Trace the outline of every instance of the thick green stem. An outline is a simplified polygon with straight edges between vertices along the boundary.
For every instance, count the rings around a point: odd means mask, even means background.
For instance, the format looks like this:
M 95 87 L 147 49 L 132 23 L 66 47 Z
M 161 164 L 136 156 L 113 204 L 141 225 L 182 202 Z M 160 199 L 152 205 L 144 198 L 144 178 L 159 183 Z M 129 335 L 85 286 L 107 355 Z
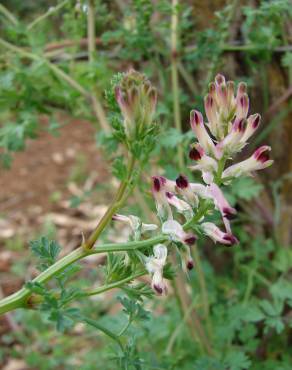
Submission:
M 128 251 L 147 247 L 166 241 L 167 237 L 163 235 L 159 235 L 155 237 L 147 240 L 135 242 L 121 243 L 114 244 L 114 243 L 101 245 L 93 249 L 87 251 L 82 247 L 80 247 L 61 259 L 37 276 L 32 282 L 44 283 L 57 275 L 66 268 L 78 260 L 82 259 L 89 255 L 101 253 Z M 17 308 L 25 307 L 29 307 L 29 298 L 32 294 L 30 290 L 24 287 L 17 292 L 7 297 L 0 301 L 0 315 Z
M 135 163 L 135 160 L 133 156 L 131 156 L 128 166 L 127 176 L 125 180 L 121 182 L 120 186 L 115 197 L 112 202 L 110 206 L 99 222 L 96 228 L 92 233 L 88 239 L 84 244 L 84 249 L 91 249 L 94 245 L 96 241 L 104 229 L 108 224 L 111 221 L 112 217 L 123 204 L 125 200 L 126 200 L 124 196 L 128 185 L 131 179 Z
M 146 271 L 142 271 L 140 272 L 130 276 L 118 281 L 108 284 L 105 285 L 95 289 L 85 292 L 85 295 L 88 296 L 97 295 L 112 289 L 120 287 L 125 284 L 133 280 L 146 274 Z

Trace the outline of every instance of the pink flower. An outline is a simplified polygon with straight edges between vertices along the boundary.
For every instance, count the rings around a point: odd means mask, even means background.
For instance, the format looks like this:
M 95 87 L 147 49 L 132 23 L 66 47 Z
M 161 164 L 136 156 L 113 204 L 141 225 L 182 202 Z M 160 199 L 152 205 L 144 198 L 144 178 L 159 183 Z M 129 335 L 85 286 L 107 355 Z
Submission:
M 222 244 L 228 245 L 231 246 L 238 243 L 238 241 L 236 237 L 231 234 L 221 231 L 215 224 L 210 222 L 208 222 L 201 224 L 204 233 L 212 239 L 215 243 L 218 242 Z
M 159 217 L 163 219 L 167 218 L 168 219 L 173 219 L 173 217 L 171 209 L 166 195 L 167 189 L 166 185 L 167 181 L 164 177 L 160 176 L 153 176 L 152 179 L 152 193 L 154 197 L 157 211 Z
M 237 177 L 245 175 L 250 175 L 254 171 L 260 170 L 268 167 L 272 165 L 273 161 L 269 159 L 269 151 L 272 149 L 268 146 L 262 146 L 256 150 L 251 157 L 243 161 L 233 165 L 224 170 L 222 177 L 224 181 L 224 178 Z
M 200 170 L 202 173 L 203 178 L 206 183 L 212 182 L 213 178 L 213 173 L 217 171 L 218 167 L 217 161 L 211 157 L 207 155 L 206 155 L 204 150 L 201 146 L 200 144 L 195 144 L 192 148 L 189 153 L 189 155 L 190 159 L 194 160 L 198 163 L 194 166 L 190 166 L 191 171 L 192 170 Z
M 181 195 L 188 203 L 194 207 L 197 207 L 198 205 L 198 197 L 194 191 L 192 190 L 189 182 L 187 177 L 183 175 L 179 175 L 177 179 L 176 180 L 177 191 L 179 195 Z
M 235 114 L 238 119 L 246 118 L 248 114 L 249 106 L 249 99 L 247 94 L 245 93 L 244 93 L 237 99 L 236 110 Z
M 220 188 L 214 183 L 212 183 L 208 188 L 208 193 L 211 199 L 213 199 L 214 204 L 217 210 L 218 209 L 219 210 L 223 218 L 231 219 L 236 213 L 237 213 L 235 209 L 231 207 L 225 198 Z
M 245 144 L 245 143 L 242 139 L 245 133 L 245 121 L 242 117 L 241 119 L 236 118 L 232 126 L 231 130 L 227 136 L 225 136 L 223 140 L 219 142 L 216 146 L 216 154 L 218 159 L 220 159 L 221 158 L 223 154 L 228 155 L 232 155 L 232 154 L 241 150 Z
M 202 114 L 198 111 L 194 110 L 192 110 L 190 114 L 190 121 L 191 127 L 195 134 L 202 148 L 204 149 L 206 153 L 210 154 L 211 153 L 215 153 L 215 146 L 207 131 L 203 122 L 203 118 Z
M 259 114 L 255 114 L 250 116 L 249 116 L 247 120 L 247 125 L 243 135 L 240 140 L 241 143 L 245 144 L 249 138 L 253 135 L 260 125 L 261 117 Z

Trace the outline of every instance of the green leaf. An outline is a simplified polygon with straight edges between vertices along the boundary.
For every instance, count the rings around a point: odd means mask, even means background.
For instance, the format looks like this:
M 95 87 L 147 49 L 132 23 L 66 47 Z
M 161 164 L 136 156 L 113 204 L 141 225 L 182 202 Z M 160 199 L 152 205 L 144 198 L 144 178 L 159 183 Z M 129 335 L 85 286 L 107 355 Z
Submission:
M 47 269 L 50 265 L 54 264 L 60 252 L 61 248 L 59 244 L 55 241 L 51 240 L 49 240 L 45 237 L 41 237 L 40 239 L 36 240 L 30 242 L 30 247 L 33 253 L 41 260 L 41 264 L 40 266 L 41 270 Z
M 115 159 L 112 165 L 112 171 L 113 175 L 119 179 L 121 181 L 122 181 L 126 178 L 127 172 L 127 170 L 123 160 L 123 157 L 119 157 Z
M 259 194 L 263 187 L 262 185 L 257 183 L 252 179 L 247 177 L 243 177 L 243 178 L 236 179 L 232 182 L 232 186 L 231 191 L 233 195 L 241 199 L 248 200 L 250 200 L 255 197 Z
M 232 370 L 236 370 L 249 369 L 251 364 L 251 362 L 247 355 L 245 353 L 238 351 L 234 351 L 230 352 L 226 355 L 224 363 L 225 363 L 228 369 Z

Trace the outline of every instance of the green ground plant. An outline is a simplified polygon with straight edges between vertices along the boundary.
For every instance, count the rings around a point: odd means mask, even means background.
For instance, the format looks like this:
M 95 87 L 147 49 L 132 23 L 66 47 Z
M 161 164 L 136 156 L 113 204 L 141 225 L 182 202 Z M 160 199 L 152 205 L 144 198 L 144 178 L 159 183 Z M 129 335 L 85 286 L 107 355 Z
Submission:
M 224 176 L 224 167 L 237 149 L 238 142 L 223 142 L 236 109 L 232 104 L 223 109 L 225 132 L 221 134 L 211 130 L 217 148 L 228 148 L 222 156 L 208 147 L 194 126 L 195 136 L 202 147 L 193 146 L 194 135 L 184 123 L 191 109 L 203 110 L 203 98 L 217 71 L 223 67 L 226 53 L 239 53 L 245 70 L 243 80 L 253 87 L 255 79 L 260 79 L 264 113 L 270 107 L 269 92 L 266 82 L 268 64 L 277 52 L 291 82 L 291 52 L 285 34 L 285 26 L 291 15 L 291 7 L 288 1 L 263 1 L 256 7 L 247 5 L 242 8 L 244 18 L 240 27 L 240 42 L 230 40 L 230 31 L 239 3 L 234 1 L 218 12 L 213 26 L 197 33 L 192 7 L 185 2 L 135 0 L 131 2 L 75 1 L 64 0 L 45 12 L 33 3 L 11 6 L 0 5 L 1 26 L 0 87 L 1 122 L 0 129 L 0 154 L 3 167 L 10 167 L 14 152 L 24 150 L 28 139 L 36 139 L 43 129 L 55 135 L 66 122 L 62 116 L 88 119 L 96 128 L 96 144 L 106 155 L 113 175 L 120 183 L 117 193 L 94 231 L 69 255 L 63 257 L 59 243 L 43 235 L 29 243 L 39 271 L 38 276 L 13 295 L 0 301 L 0 314 L 12 311 L 22 330 L 5 334 L 0 356 L 21 358 L 33 369 L 179 369 L 238 369 L 287 370 L 291 368 L 291 313 L 292 299 L 290 278 L 292 261 L 291 251 L 280 244 L 271 227 L 267 228 L 262 219 L 247 208 L 265 191 L 272 192 L 277 207 L 279 183 L 264 185 L 251 177 Z M 218 241 L 205 224 L 230 224 L 221 208 L 204 195 L 187 207 L 187 195 L 173 187 L 174 180 L 182 173 L 191 180 L 187 183 L 203 182 L 198 172 L 190 172 L 188 153 L 191 144 L 193 158 L 205 177 L 211 175 L 216 186 L 224 186 L 224 194 L 230 212 L 238 211 L 237 217 L 221 238 L 221 242 L 240 243 L 232 248 L 220 247 L 206 242 L 205 234 Z M 133 229 L 128 241 L 121 243 L 108 243 L 107 233 L 112 224 L 112 218 L 125 222 Z M 178 205 L 174 217 L 184 229 L 178 228 L 169 213 L 169 204 L 157 196 L 167 177 L 168 188 L 164 190 L 184 197 Z M 107 253 L 107 261 L 103 267 L 82 276 L 82 258 L 99 253 Z M 274 126 L 272 120 L 250 145 L 262 143 Z M 127 201 L 137 188 L 145 201 L 134 207 Z M 176 262 L 163 260 L 164 249 L 153 250 L 153 246 L 164 244 Z M 143 71 L 148 78 L 138 72 L 118 73 L 126 65 Z M 115 316 L 106 313 L 117 301 L 121 308 Z M 153 175 L 153 201 L 149 194 L 151 179 L 145 180 L 145 174 Z M 104 293 L 117 287 L 119 292 L 104 300 Z M 22 346 L 10 353 L 9 343 L 16 341 Z M 171 293 L 162 299 L 156 295 L 165 293 L 168 279 Z M 40 124 L 40 115 L 50 118 L 46 128 Z M 153 275 L 152 287 L 139 277 Z M 126 215 L 136 214 L 141 218 L 116 216 L 121 208 Z M 282 119 L 291 109 L 291 105 L 274 118 Z M 189 246 L 186 240 L 197 236 L 197 244 Z M 90 285 L 92 280 L 103 281 L 102 285 L 94 288 Z M 225 91 L 227 85 L 217 78 L 217 85 Z M 268 162 L 265 149 L 260 155 L 263 163 Z M 83 197 L 72 200 L 72 207 L 83 201 Z M 200 121 L 199 113 L 193 113 L 192 122 Z M 161 224 L 156 221 L 155 200 Z M 182 294 L 188 297 L 189 307 L 185 306 Z M 81 340 L 77 331 L 80 324 L 83 329 Z M 256 225 L 252 238 L 249 225 Z M 187 271 L 180 286 L 182 269 Z M 169 232 L 164 224 L 172 220 Z M 23 271 L 21 264 L 15 270 Z

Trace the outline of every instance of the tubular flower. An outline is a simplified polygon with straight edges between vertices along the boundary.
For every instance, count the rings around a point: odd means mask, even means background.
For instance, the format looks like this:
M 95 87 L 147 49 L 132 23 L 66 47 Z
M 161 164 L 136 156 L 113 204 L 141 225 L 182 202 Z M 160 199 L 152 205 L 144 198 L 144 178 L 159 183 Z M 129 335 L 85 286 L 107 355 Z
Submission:
M 179 175 L 177 179 L 176 180 L 177 191 L 179 195 L 181 195 L 186 201 L 190 203 L 191 206 L 197 207 L 198 203 L 198 197 L 194 191 L 192 190 L 189 182 L 187 177 L 183 175 Z
M 167 287 L 164 281 L 163 276 L 163 269 L 166 263 L 167 257 L 167 247 L 162 244 L 158 244 L 153 247 L 153 256 L 147 257 L 145 266 L 149 273 L 152 274 L 152 285 L 151 283 L 152 288 L 157 294 L 161 295 L 167 293 Z
M 221 189 L 214 183 L 208 187 L 208 192 L 209 196 L 213 199 L 215 207 L 219 210 L 223 218 L 232 219 L 236 213 L 237 213 L 235 209 L 231 207 L 225 198 Z
M 218 242 L 222 244 L 228 245 L 231 246 L 238 243 L 238 241 L 236 237 L 231 234 L 221 231 L 215 224 L 210 222 L 205 222 L 207 223 L 202 223 L 201 226 L 203 230 L 204 233 L 212 239 L 215 243 Z
M 152 177 L 152 193 L 154 197 L 157 211 L 158 215 L 161 219 L 173 219 L 172 211 L 171 210 L 166 194 L 167 190 L 166 189 L 166 180 L 164 177 L 160 176 L 156 176 Z
M 182 200 L 172 193 L 168 192 L 166 192 L 166 196 L 169 204 L 175 207 L 179 213 L 183 213 L 184 214 L 189 218 L 193 216 L 193 213 L 192 208 L 188 203 L 183 200 Z
M 162 226 L 162 233 L 169 235 L 176 241 L 179 241 L 186 245 L 190 246 L 194 244 L 196 240 L 197 239 L 195 235 L 191 233 L 186 233 L 183 229 L 182 225 L 177 222 L 177 221 L 173 220 L 169 220 L 165 222 L 164 222 Z
M 202 174 L 203 178 L 206 183 L 209 183 L 213 181 L 213 173 L 215 173 L 218 169 L 218 165 L 216 160 L 211 157 L 206 155 L 204 149 L 199 145 L 201 144 L 195 144 L 191 150 L 190 149 L 189 155 L 190 159 L 197 161 L 198 165 L 188 167 L 192 170 L 198 170 L 202 172 Z
M 228 156 L 233 154 L 241 150 L 245 144 L 245 141 L 241 141 L 245 133 L 245 121 L 242 117 L 241 119 L 236 118 L 232 126 L 231 130 L 227 136 L 225 136 L 223 140 L 219 142 L 216 146 L 216 154 L 218 159 L 220 159 L 223 155 L 224 154 Z
M 247 119 L 247 123 L 245 131 L 240 140 L 241 143 L 245 145 L 248 139 L 253 135 L 260 125 L 261 117 L 259 114 L 255 114 L 248 117 L 250 118 Z
M 256 150 L 251 157 L 243 161 L 233 165 L 229 167 L 224 171 L 222 176 L 223 180 L 228 178 L 237 177 L 245 175 L 250 175 L 254 171 L 264 169 L 272 165 L 273 161 L 269 159 L 269 151 L 272 149 L 268 146 L 262 146 Z
M 215 146 L 206 129 L 204 125 L 203 118 L 202 114 L 198 111 L 194 110 L 190 112 L 190 121 L 191 127 L 195 134 L 200 144 L 208 154 L 211 153 L 215 153 Z
M 142 234 L 143 234 L 148 231 L 155 231 L 158 227 L 158 226 L 154 224 L 150 224 L 142 223 L 139 217 L 133 215 L 129 215 L 129 216 L 118 214 L 114 214 L 111 220 L 123 222 L 129 225 L 132 230 L 134 233 L 138 232 Z

